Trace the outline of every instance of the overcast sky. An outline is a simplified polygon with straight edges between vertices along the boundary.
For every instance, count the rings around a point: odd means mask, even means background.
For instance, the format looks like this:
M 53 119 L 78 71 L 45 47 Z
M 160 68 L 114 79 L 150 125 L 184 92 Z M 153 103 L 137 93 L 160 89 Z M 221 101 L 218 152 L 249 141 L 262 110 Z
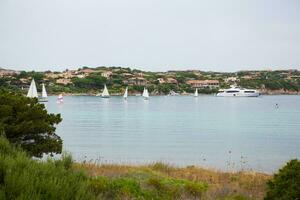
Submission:
M 0 0 L 0 67 L 22 70 L 55 70 L 74 69 L 81 66 L 121 66 L 154 71 L 162 71 L 178 69 L 194 69 L 218 71 L 234 71 L 248 69 L 284 69 L 293 68 L 300 69 L 300 0 L 295 0 Z

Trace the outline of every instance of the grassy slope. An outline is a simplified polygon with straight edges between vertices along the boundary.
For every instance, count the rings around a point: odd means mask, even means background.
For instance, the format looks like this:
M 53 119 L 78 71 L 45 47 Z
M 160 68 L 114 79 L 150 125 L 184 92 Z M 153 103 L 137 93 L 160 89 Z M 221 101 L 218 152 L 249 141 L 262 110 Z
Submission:
M 161 163 L 156 163 L 152 165 L 142 166 L 109 165 L 82 164 L 74 164 L 75 169 L 83 169 L 92 177 L 105 177 L 112 180 L 118 180 L 124 178 L 134 180 L 140 184 L 144 189 L 155 188 L 159 190 L 161 189 L 168 190 L 168 187 L 172 187 L 172 180 L 178 181 L 179 180 L 183 180 L 184 190 L 179 191 L 179 195 L 174 197 L 182 199 L 191 199 L 192 195 L 189 194 L 195 194 L 194 199 L 201 197 L 204 199 L 262 199 L 265 194 L 266 181 L 270 179 L 271 176 L 266 174 L 251 172 L 227 173 L 204 169 L 196 167 L 177 168 Z M 188 185 L 194 183 L 199 183 L 200 185 L 194 187 L 190 185 Z M 166 186 L 162 184 L 166 182 Z M 203 187 L 199 186 L 202 184 Z

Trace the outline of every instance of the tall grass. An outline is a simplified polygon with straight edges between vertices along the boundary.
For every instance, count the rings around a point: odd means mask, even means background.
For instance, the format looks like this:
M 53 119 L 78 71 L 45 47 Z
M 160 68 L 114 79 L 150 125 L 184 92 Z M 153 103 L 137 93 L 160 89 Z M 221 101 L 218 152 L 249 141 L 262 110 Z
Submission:
M 7 140 L 0 136 L 0 199 L 18 199 L 22 200 L 49 199 L 57 200 L 62 199 L 73 199 L 100 199 L 109 200 L 114 199 L 118 200 L 127 199 L 156 200 L 164 199 L 168 200 L 179 199 L 218 199 L 231 200 L 262 199 L 264 192 L 264 186 L 269 177 L 262 174 L 230 173 L 223 173 L 194 167 L 178 168 L 162 163 L 155 163 L 151 165 L 143 166 L 101 165 L 97 165 L 89 163 L 73 163 L 70 155 L 64 154 L 61 159 L 57 160 L 51 159 L 41 161 L 32 159 L 25 154 L 21 149 L 11 146 Z
M 95 198 L 89 188 L 88 178 L 81 171 L 75 171 L 70 168 L 72 165 L 72 158 L 65 154 L 61 160 L 48 159 L 47 161 L 39 161 L 30 159 L 25 153 L 17 148 L 11 146 L 6 139 L 0 137 L 0 199 L 20 199 L 24 200 L 45 199 L 92 199 Z

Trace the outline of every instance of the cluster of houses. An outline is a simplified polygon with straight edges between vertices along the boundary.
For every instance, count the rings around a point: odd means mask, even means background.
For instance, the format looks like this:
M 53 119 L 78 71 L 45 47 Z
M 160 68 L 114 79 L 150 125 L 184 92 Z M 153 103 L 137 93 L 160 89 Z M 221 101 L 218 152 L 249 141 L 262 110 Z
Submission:
M 72 78 L 76 77 L 79 78 L 83 78 L 87 77 L 91 74 L 96 73 L 108 79 L 111 79 L 115 73 L 123 77 L 122 79 L 124 84 L 133 86 L 134 85 L 141 86 L 145 86 L 150 83 L 148 78 L 149 74 L 141 72 L 130 72 L 119 68 L 115 69 L 105 70 L 101 69 L 97 69 L 83 68 L 85 69 L 73 70 L 67 70 L 61 73 L 53 72 L 45 72 L 45 78 L 49 80 L 50 79 L 55 79 L 56 83 L 59 84 L 67 85 L 72 83 Z M 192 88 L 219 88 L 219 80 L 187 80 L 185 83 L 191 85 Z M 167 72 L 165 73 L 156 73 L 160 78 L 155 79 L 155 83 L 162 84 L 179 84 L 175 77 L 175 72 Z
M 152 73 L 155 74 L 155 77 L 160 77 L 153 80 L 153 77 L 149 78 L 149 73 L 136 70 L 131 70 L 127 68 L 119 68 L 121 67 L 113 68 L 100 67 L 98 68 L 89 68 L 85 67 L 77 70 L 66 70 L 62 72 L 54 72 L 48 71 L 44 72 L 44 80 L 49 82 L 63 85 L 67 85 L 72 84 L 72 78 L 84 78 L 88 77 L 92 74 L 110 79 L 114 78 L 114 75 L 118 75 L 122 80 L 124 84 L 129 85 L 145 86 L 149 84 L 180 84 L 176 78 L 176 71 Z M 244 72 L 243 75 L 239 75 L 236 73 L 230 73 L 229 75 L 225 73 L 212 72 L 208 74 L 203 75 L 201 71 L 193 70 L 187 71 L 199 77 L 204 80 L 197 80 L 197 78 L 188 78 L 185 83 L 189 85 L 193 88 L 218 88 L 220 85 L 220 81 L 229 84 L 235 83 L 242 79 L 249 80 L 256 79 L 262 76 L 262 73 L 267 71 L 252 71 Z M 300 78 L 299 71 L 295 70 L 284 70 L 280 71 L 276 71 L 276 73 L 283 78 L 288 80 Z M 0 77 L 12 77 L 21 73 L 19 71 L 9 70 L 0 68 Z M 25 78 L 19 81 L 23 83 L 27 83 L 30 81 Z

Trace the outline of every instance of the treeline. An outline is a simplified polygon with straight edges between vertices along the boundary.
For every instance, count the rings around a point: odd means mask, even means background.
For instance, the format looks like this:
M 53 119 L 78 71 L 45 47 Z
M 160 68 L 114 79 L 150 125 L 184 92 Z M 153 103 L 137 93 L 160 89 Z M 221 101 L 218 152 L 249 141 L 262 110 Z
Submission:
M 167 94 L 172 90 L 179 93 L 185 92 L 190 93 L 194 92 L 194 88 L 185 83 L 189 80 L 205 80 L 210 79 L 219 80 L 220 84 L 220 88 L 229 88 L 231 84 L 236 84 L 242 87 L 254 89 L 279 90 L 292 91 L 300 91 L 300 72 L 296 70 L 291 72 L 287 71 L 243 71 L 235 73 L 206 72 L 200 71 L 170 71 L 166 73 L 152 72 L 137 70 L 132 70 L 129 68 L 113 67 L 111 68 L 100 67 L 92 69 L 103 70 L 109 70 L 114 72 L 109 79 L 102 76 L 101 72 L 97 72 L 91 73 L 87 76 L 81 78 L 75 77 L 71 78 L 71 83 L 65 85 L 57 83 L 55 78 L 45 78 L 45 72 L 34 72 L 36 71 L 27 72 L 23 71 L 11 77 L 0 77 L 0 88 L 5 88 L 13 90 L 20 90 L 28 87 L 30 78 L 34 78 L 37 83 L 37 88 L 40 93 L 41 89 L 41 83 L 46 83 L 46 86 L 49 93 L 59 93 L 63 92 L 68 93 L 99 93 L 103 88 L 104 84 L 106 84 L 112 93 L 120 93 L 124 92 L 125 87 L 129 85 L 129 91 L 135 93 L 142 92 L 144 86 L 140 86 L 139 84 L 128 84 L 128 77 L 125 77 L 123 73 L 129 73 L 133 74 L 142 73 L 144 78 L 147 82 L 146 86 L 151 93 L 158 94 Z M 161 78 L 165 79 L 169 77 L 174 78 L 178 83 L 159 83 L 158 79 Z M 216 89 L 207 88 L 199 90 L 199 93 L 217 93 Z M 235 77 L 237 81 L 225 81 L 229 77 Z M 22 82 L 23 79 L 27 79 L 27 83 Z M 83 69 L 91 69 L 87 67 L 83 67 Z M 54 72 L 54 74 L 58 74 L 61 72 Z M 26 90 L 23 91 L 25 94 Z

